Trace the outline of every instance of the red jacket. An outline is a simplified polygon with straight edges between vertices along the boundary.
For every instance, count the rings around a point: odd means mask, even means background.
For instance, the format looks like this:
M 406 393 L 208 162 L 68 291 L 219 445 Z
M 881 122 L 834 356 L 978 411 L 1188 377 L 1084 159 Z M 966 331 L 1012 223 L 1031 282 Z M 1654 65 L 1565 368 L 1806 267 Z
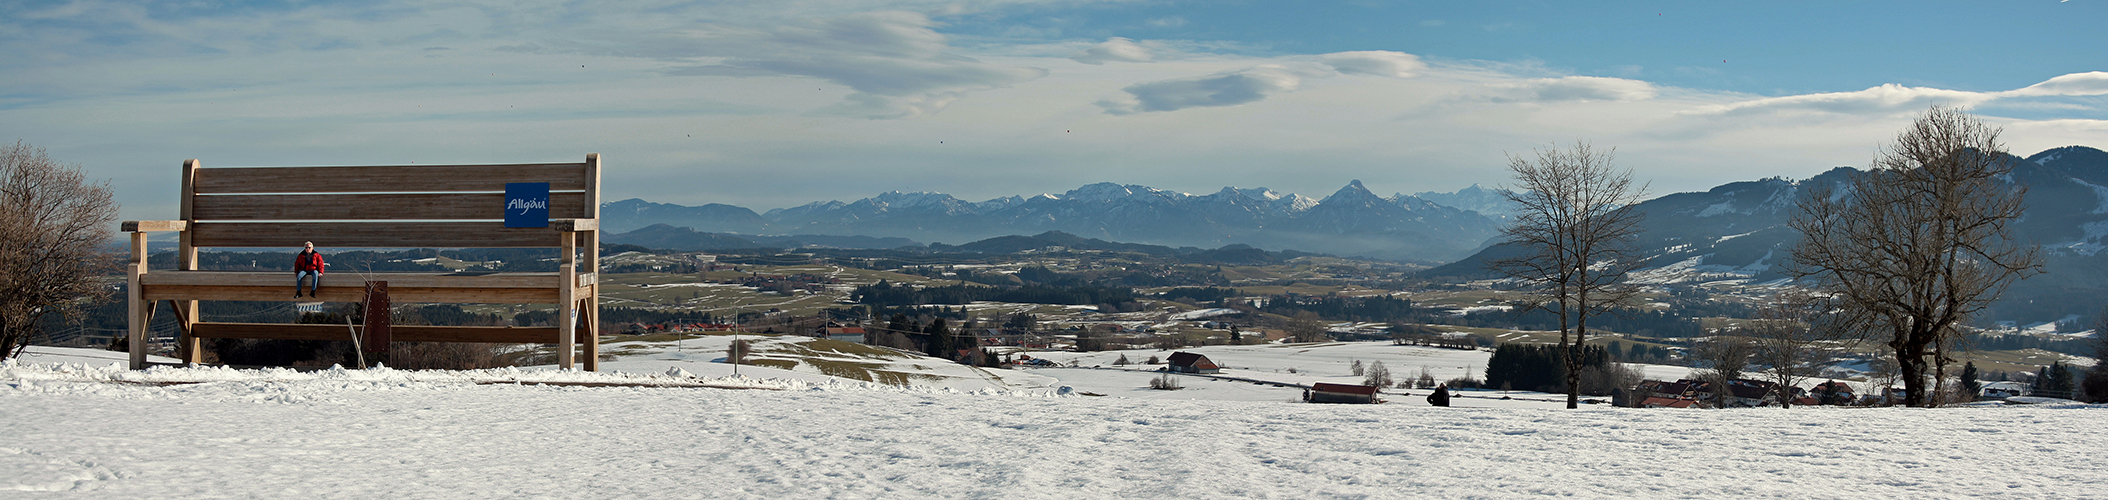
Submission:
M 325 266 L 323 258 L 319 252 L 304 251 L 296 256 L 295 261 L 295 271 L 314 271 L 320 274 L 325 273 Z

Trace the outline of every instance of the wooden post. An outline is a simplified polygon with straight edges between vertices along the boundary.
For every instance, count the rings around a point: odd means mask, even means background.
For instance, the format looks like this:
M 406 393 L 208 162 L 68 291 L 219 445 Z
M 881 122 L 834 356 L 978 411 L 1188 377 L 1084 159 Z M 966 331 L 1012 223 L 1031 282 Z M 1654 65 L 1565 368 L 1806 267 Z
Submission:
M 572 315 L 576 309 L 576 281 L 577 277 L 575 256 L 576 248 L 576 232 L 561 232 L 560 252 L 558 309 L 555 319 L 559 326 L 558 353 L 559 368 L 565 370 L 574 369 L 576 346 L 576 318 Z
M 389 344 L 392 340 L 390 312 L 390 304 L 387 281 L 366 281 L 364 326 L 361 342 L 362 350 L 366 352 L 384 354 L 380 359 L 385 360 L 385 354 L 389 349 Z
M 127 337 L 131 369 L 137 370 L 145 368 L 146 360 L 145 333 L 148 326 L 146 322 L 146 311 L 150 311 L 151 304 L 145 301 L 141 287 L 142 275 L 147 272 L 146 258 L 146 232 L 132 232 L 131 237 L 132 257 L 127 269 L 128 279 L 127 293 L 128 307 L 128 328 Z
M 584 369 L 588 371 L 598 371 L 598 316 L 598 280 L 599 276 L 598 231 L 597 226 L 594 230 L 583 232 L 584 255 L 583 272 L 592 274 L 593 280 L 586 288 L 587 292 L 581 314 L 586 334 L 585 345 L 586 357 Z M 585 159 L 586 168 L 584 198 L 585 218 L 598 221 L 600 213 L 600 183 L 602 162 L 599 153 L 589 153 Z
M 177 350 L 184 362 L 194 364 L 202 361 L 200 339 L 191 333 L 195 322 L 199 321 L 199 301 L 195 300 L 171 301 L 171 308 L 180 324 Z M 196 223 L 193 205 L 196 190 L 195 181 L 201 165 L 197 158 L 184 161 L 181 184 L 180 219 L 192 224 Z M 198 250 L 193 244 L 191 231 L 187 228 L 179 233 L 178 269 L 188 271 L 198 271 Z

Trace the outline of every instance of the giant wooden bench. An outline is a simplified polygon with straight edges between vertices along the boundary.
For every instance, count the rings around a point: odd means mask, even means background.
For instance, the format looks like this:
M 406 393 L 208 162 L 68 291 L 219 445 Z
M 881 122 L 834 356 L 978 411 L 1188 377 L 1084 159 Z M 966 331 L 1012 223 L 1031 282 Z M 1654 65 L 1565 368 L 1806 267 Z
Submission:
M 291 270 L 259 272 L 198 270 L 199 248 L 297 248 L 310 241 L 326 253 L 343 248 L 558 248 L 558 272 L 372 273 L 337 266 L 325 274 L 318 298 L 333 302 L 363 302 L 371 282 L 384 282 L 388 300 L 394 303 L 461 303 L 556 304 L 558 327 L 388 326 L 394 341 L 521 343 L 555 343 L 559 367 L 572 369 L 578 342 L 585 345 L 584 370 L 597 371 L 599 155 L 589 153 L 583 163 L 535 164 L 201 168 L 196 159 L 182 163 L 181 220 L 123 222 L 122 230 L 131 233 L 131 260 L 128 268 L 129 342 L 132 368 L 145 368 L 146 332 L 157 301 L 170 301 L 179 327 L 177 355 L 188 363 L 200 362 L 201 338 L 350 340 L 345 325 L 260 324 L 198 321 L 198 300 L 291 301 L 296 277 Z M 548 228 L 509 228 L 505 223 L 506 183 L 549 183 Z M 147 232 L 180 231 L 176 269 L 148 271 L 146 246 Z

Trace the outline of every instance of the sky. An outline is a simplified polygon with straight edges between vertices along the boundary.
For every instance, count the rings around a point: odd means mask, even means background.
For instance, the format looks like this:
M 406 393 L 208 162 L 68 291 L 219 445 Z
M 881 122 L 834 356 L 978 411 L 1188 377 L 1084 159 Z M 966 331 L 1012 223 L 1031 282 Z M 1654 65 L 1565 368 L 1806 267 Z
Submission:
M 1936 104 L 1963 106 L 2002 130 L 2010 151 L 2022 155 L 2068 145 L 2108 145 L 2108 1 L 1767 3 L 1684 2 L 1034 1 L 825 0 L 766 2 L 536 2 L 532 1 L 160 2 L 30 0 L 0 3 L 0 138 L 26 142 L 113 184 L 125 220 L 174 218 L 181 161 L 238 166 L 562 162 L 602 153 L 604 200 L 635 198 L 688 205 L 727 203 L 762 211 L 828 200 L 851 201 L 891 190 L 944 192 L 969 201 L 1063 191 L 1107 181 L 1202 194 L 1230 186 L 1322 197 L 1357 179 L 1381 195 L 1504 185 L 1509 156 L 1581 141 L 1607 148 L 1654 194 L 1699 190 L 1738 180 L 1809 177 L 1835 166 L 1862 166 L 1915 115 Z

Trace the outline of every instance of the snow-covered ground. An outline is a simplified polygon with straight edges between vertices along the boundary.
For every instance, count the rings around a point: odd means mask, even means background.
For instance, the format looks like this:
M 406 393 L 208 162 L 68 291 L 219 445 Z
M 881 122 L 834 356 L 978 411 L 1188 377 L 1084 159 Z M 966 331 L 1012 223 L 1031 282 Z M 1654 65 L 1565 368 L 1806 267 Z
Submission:
M 1061 395 L 1058 386 L 1084 384 L 1098 369 L 1031 370 L 1055 378 L 1047 387 L 969 390 L 801 380 L 697 379 L 663 374 L 715 363 L 656 366 L 621 375 L 513 369 L 460 372 L 235 370 L 177 367 L 128 372 L 101 359 L 82 364 L 0 364 L 0 497 L 50 496 L 39 491 L 76 491 L 99 497 L 450 498 L 473 497 L 640 498 L 753 498 L 1466 497 L 1972 497 L 2108 497 L 2108 469 L 2099 465 L 2099 450 L 2108 449 L 2108 407 L 2071 404 L 1928 409 L 1644 410 L 1591 406 L 1575 409 L 1290 404 L 1285 398 L 1192 399 Z M 1301 372 L 1331 370 L 1317 361 L 1349 347 L 1315 348 L 1287 358 Z M 1217 361 L 1268 374 L 1273 368 L 1225 349 Z M 706 384 L 750 389 L 650 386 L 668 383 Z M 45 351 L 41 360 L 77 359 L 62 351 Z M 597 384 L 602 386 L 521 384 L 506 380 Z
M 1300 398 L 1302 390 L 1185 376 L 1178 377 L 1185 388 L 1177 391 L 1150 390 L 1148 382 L 1163 365 L 1144 365 L 1149 357 L 1168 358 L 1173 352 L 1186 351 L 1204 355 L 1222 368 L 1220 376 L 1305 386 L 1319 382 L 1361 384 L 1366 378 L 1352 374 L 1352 364 L 1359 360 L 1366 367 L 1382 362 L 1395 382 L 1417 378 L 1423 368 L 1439 382 L 1461 377 L 1482 378 L 1491 352 L 1396 345 L 1386 342 L 1328 342 L 1311 344 L 1275 344 L 1236 346 L 1205 346 L 1166 351 L 1151 349 L 1105 351 L 1084 353 L 1060 352 L 1027 353 L 1051 361 L 1103 369 L 1051 368 L 1018 369 L 1053 378 L 1058 385 L 1071 386 L 1077 390 L 1116 397 L 1248 401 L 1292 401 Z M 1525 391 L 1462 391 L 1453 406 L 1564 408 L 1564 396 Z M 1651 379 L 1673 380 L 1688 377 L 1688 367 L 1631 364 Z M 1426 406 L 1427 390 L 1387 389 L 1384 398 L 1394 404 Z M 1124 355 L 1132 364 L 1118 367 L 1113 363 Z

